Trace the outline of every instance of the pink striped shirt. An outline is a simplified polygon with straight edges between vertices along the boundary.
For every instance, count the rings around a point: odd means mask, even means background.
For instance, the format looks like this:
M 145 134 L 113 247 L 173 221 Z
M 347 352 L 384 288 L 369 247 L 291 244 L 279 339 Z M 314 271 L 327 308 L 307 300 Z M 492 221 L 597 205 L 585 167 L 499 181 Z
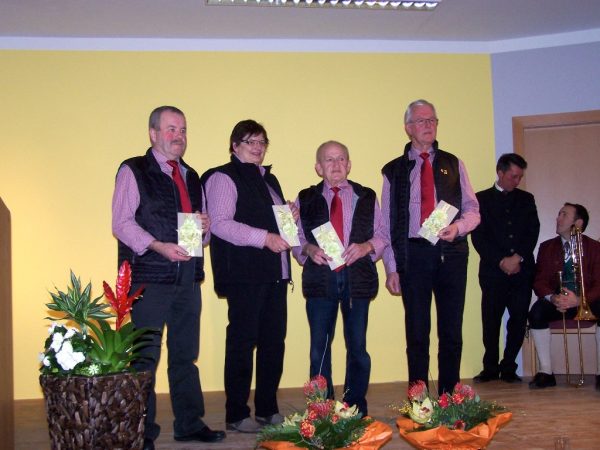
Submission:
M 122 165 L 117 174 L 112 202 L 112 231 L 114 236 L 134 251 L 136 254 L 141 255 L 146 252 L 150 243 L 157 239 L 141 227 L 135 220 L 135 215 L 140 203 L 139 191 L 135 177 L 130 167 L 126 165 Z M 152 149 L 152 153 L 159 165 L 162 172 L 172 178 L 172 167 L 167 164 L 167 158 L 156 150 Z M 187 169 L 181 163 L 179 167 L 185 181 Z M 203 239 L 204 246 L 207 244 L 210 238 L 207 232 Z
M 464 236 L 477 227 L 480 222 L 479 204 L 469 180 L 467 172 L 463 162 L 459 159 L 459 170 L 462 201 L 460 218 L 455 221 L 458 227 L 458 236 Z M 418 150 L 411 148 L 408 154 L 409 159 L 415 161 L 415 165 L 410 174 L 409 228 L 409 238 L 419 238 L 418 232 L 420 228 L 420 198 L 421 194 L 420 181 L 421 166 L 423 161 Z M 383 227 L 386 237 L 390 240 L 390 183 L 386 176 L 383 176 L 383 184 L 381 200 L 382 204 Z M 387 246 L 383 254 L 383 260 L 386 274 L 396 272 L 396 264 L 391 246 Z M 435 153 L 432 148 L 428 150 L 432 164 L 435 157 Z
M 238 195 L 235 184 L 229 176 L 221 172 L 215 172 L 208 179 L 205 184 L 208 214 L 211 219 L 211 233 L 226 241 L 237 246 L 249 246 L 261 249 L 265 247 L 266 236 L 269 232 L 265 229 L 256 228 L 234 220 Z M 281 252 L 282 279 L 290 279 L 290 272 L 287 259 L 287 252 Z M 283 201 L 267 183 L 273 203 L 277 205 L 283 205 Z M 258 166 L 263 177 L 265 170 L 263 166 Z
M 343 213 L 344 249 L 350 245 L 349 240 L 352 227 L 352 223 L 354 211 L 358 197 L 353 191 L 352 186 L 346 181 L 345 181 L 336 186 L 340 188 L 339 195 L 342 201 Z M 378 260 L 382 255 L 388 241 L 385 236 L 384 231 L 379 203 L 376 198 L 374 212 L 374 234 L 372 238 L 368 240 L 376 251 L 369 256 L 374 261 Z M 302 250 L 307 242 L 305 233 L 310 233 L 312 230 L 303 230 L 300 218 L 298 223 L 300 246 L 292 249 L 293 256 L 302 266 L 308 257 L 302 254 Z M 333 195 L 330 184 L 325 180 L 322 193 L 330 210 Z M 300 212 L 299 199 L 297 197 L 295 204 Z

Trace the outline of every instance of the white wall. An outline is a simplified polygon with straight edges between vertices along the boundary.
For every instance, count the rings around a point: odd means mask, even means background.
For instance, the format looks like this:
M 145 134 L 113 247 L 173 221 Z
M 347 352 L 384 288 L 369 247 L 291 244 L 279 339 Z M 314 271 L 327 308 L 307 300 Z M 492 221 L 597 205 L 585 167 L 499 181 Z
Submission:
M 595 43 L 491 54 L 496 155 L 513 151 L 512 128 L 512 116 L 518 116 L 580 111 L 600 109 L 600 41 Z

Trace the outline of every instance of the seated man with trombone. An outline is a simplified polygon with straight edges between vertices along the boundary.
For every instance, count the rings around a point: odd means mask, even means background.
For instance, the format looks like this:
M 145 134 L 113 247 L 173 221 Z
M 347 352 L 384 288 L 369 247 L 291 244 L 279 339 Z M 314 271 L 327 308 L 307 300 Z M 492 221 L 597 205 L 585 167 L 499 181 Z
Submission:
M 538 298 L 529 311 L 529 321 L 540 364 L 540 370 L 529 384 L 530 389 L 539 389 L 557 385 L 552 371 L 550 345 L 551 337 L 549 322 L 563 319 L 563 327 L 566 334 L 566 319 L 584 320 L 596 320 L 600 315 L 600 243 L 582 234 L 590 220 L 586 208 L 579 204 L 565 203 L 560 210 L 556 219 L 556 232 L 559 236 L 544 242 L 540 245 L 536 266 L 536 273 L 533 288 Z M 580 351 L 581 378 L 578 385 L 583 384 L 583 361 L 581 351 L 581 335 L 578 321 L 578 332 Z M 595 388 L 600 391 L 600 370 L 597 371 Z M 597 350 L 600 349 L 600 328 L 596 329 Z

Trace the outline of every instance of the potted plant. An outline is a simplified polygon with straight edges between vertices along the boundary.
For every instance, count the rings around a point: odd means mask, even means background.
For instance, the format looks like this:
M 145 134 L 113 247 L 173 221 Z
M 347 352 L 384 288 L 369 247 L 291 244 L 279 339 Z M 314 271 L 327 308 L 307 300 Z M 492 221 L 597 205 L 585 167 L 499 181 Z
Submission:
M 71 272 L 71 284 L 65 292 L 59 290 L 51 295 L 52 301 L 46 305 L 50 311 L 57 313 L 59 317 L 47 317 L 52 321 L 44 351 L 40 354 L 41 368 L 40 382 L 44 395 L 52 449 L 141 449 L 143 445 L 144 417 L 152 377 L 149 372 L 136 372 L 131 364 L 139 356 L 139 351 L 146 343 L 148 329 L 136 329 L 131 321 L 126 322 L 133 302 L 141 293 L 141 289 L 130 296 L 131 280 L 131 268 L 126 260 L 119 269 L 115 292 L 104 281 L 104 295 L 92 299 L 90 283 L 82 289 L 80 279 Z M 112 328 L 108 320 L 116 317 L 116 328 Z M 115 310 L 117 316 L 105 311 L 110 306 Z M 56 320 L 65 320 L 70 326 L 59 324 Z M 105 295 L 110 303 L 100 302 Z

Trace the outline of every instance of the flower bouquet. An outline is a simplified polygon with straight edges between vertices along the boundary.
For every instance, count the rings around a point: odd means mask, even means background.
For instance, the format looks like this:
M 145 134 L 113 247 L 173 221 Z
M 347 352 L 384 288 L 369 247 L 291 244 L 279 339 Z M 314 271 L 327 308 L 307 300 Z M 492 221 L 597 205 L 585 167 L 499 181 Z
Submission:
M 351 407 L 344 403 L 327 398 L 327 382 L 323 376 L 319 375 L 304 384 L 304 391 L 307 401 L 307 408 L 302 414 L 296 413 L 285 418 L 282 424 L 265 426 L 259 433 L 257 439 L 257 447 L 273 450 L 307 448 L 313 450 L 331 450 L 344 448 L 368 450 L 374 450 L 380 448 L 391 439 L 392 431 L 387 425 L 367 417 L 363 417 L 358 411 L 356 405 Z
M 136 372 L 130 364 L 139 356 L 139 350 L 148 342 L 147 329 L 135 329 L 132 322 L 124 323 L 134 301 L 142 291 L 129 295 L 131 284 L 131 268 L 126 261 L 120 266 L 115 293 L 104 281 L 104 294 L 116 312 L 116 326 L 114 331 L 107 320 L 115 316 L 106 311 L 110 304 L 100 302 L 102 296 L 92 299 L 90 283 L 82 289 L 80 280 L 71 271 L 71 286 L 64 292 L 51 293 L 52 302 L 45 305 L 52 311 L 63 314 L 57 319 L 71 322 L 75 327 L 60 324 L 54 321 L 50 327 L 44 350 L 40 355 L 40 382 L 44 395 L 52 449 L 69 448 L 87 449 L 106 448 L 141 448 L 143 444 L 144 416 L 152 375 L 148 372 Z
M 409 386 L 408 393 L 408 399 L 399 407 L 392 407 L 404 416 L 397 420 L 400 435 L 411 444 L 420 449 L 480 449 L 486 447 L 500 427 L 511 419 L 513 413 L 507 412 L 505 408 L 493 402 L 482 400 L 469 385 L 457 383 L 452 393 L 444 393 L 437 400 L 430 397 L 424 381 L 418 381 Z

